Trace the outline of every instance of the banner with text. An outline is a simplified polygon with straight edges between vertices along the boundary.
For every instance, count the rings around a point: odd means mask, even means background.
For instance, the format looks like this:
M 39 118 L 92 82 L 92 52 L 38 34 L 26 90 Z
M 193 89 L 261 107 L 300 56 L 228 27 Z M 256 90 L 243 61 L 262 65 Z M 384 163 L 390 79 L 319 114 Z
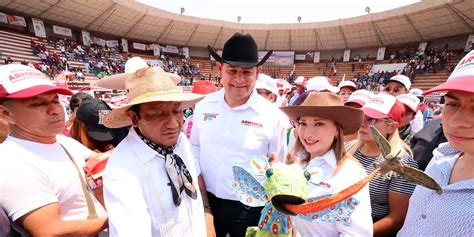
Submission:
M 350 60 L 351 50 L 349 49 L 345 49 L 347 50 L 344 50 L 343 62 L 349 62 Z
M 179 52 L 178 48 L 175 46 L 166 45 L 166 47 L 163 47 L 162 50 L 164 53 L 171 53 L 178 54 Z
M 161 52 L 161 46 L 157 44 L 153 44 L 153 52 L 154 56 L 160 56 Z
M 474 34 L 470 34 L 466 43 L 465 47 L 464 52 L 471 52 L 469 51 L 474 50 Z
M 59 26 L 53 25 L 53 32 L 56 34 L 65 36 L 72 37 L 72 30 L 68 28 Z
M 265 65 L 270 66 L 293 66 L 294 64 L 295 52 L 293 51 L 273 51 L 272 55 L 269 57 L 265 64 Z M 259 61 L 266 55 L 267 51 L 259 51 L 258 55 L 259 59 L 258 58 Z
M 122 51 L 125 52 L 129 52 L 128 47 L 128 40 L 124 38 L 121 39 L 122 47 Z
M 313 62 L 315 63 L 319 63 L 320 61 L 320 56 L 321 52 L 320 51 L 316 51 L 314 54 L 314 58 Z
M 92 42 L 97 45 L 105 47 L 104 46 L 106 45 L 106 41 L 103 39 L 96 37 L 92 37 Z
M 11 15 L 7 15 L 8 20 L 9 24 L 14 25 L 26 27 L 26 22 L 25 18 L 21 16 Z
M 2 12 L 0 12 L 0 23 L 3 23 L 8 24 L 8 21 L 7 14 L 6 14 Z
M 379 47 L 378 50 L 377 54 L 377 58 L 375 59 L 380 60 L 384 60 L 385 53 L 386 47 Z
M 88 31 L 82 30 L 81 31 L 82 38 L 83 44 L 83 45 L 87 46 L 91 46 L 91 41 L 92 43 L 91 39 L 90 34 Z
M 34 28 L 35 36 L 40 37 L 46 38 L 46 34 L 44 24 L 42 20 L 40 19 L 32 18 L 33 28 Z
M 107 47 L 114 48 L 118 48 L 119 44 L 118 40 L 107 40 L 106 43 Z
M 305 54 L 295 54 L 295 60 L 298 61 L 304 61 L 305 59 Z
M 146 45 L 141 43 L 133 42 L 133 48 L 139 50 L 145 51 L 146 49 Z

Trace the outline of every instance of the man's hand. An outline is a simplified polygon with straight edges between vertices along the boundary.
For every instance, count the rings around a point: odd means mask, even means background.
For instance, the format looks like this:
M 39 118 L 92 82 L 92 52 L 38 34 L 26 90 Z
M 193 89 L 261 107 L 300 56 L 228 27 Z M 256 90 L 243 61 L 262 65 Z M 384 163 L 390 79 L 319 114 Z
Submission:
M 211 209 L 205 209 L 205 216 L 206 228 L 207 236 L 210 237 L 214 237 L 216 236 L 215 229 L 214 225 L 213 216 L 210 210 Z

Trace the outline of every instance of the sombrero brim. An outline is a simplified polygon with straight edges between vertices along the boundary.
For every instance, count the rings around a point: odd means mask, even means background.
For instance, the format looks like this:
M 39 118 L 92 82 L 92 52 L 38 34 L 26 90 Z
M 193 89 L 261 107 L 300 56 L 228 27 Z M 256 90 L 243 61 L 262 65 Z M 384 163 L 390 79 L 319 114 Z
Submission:
M 98 86 L 102 88 L 120 90 L 125 90 L 125 82 L 127 77 L 133 74 L 134 73 L 120 73 L 122 74 L 117 74 L 105 77 L 101 79 L 96 82 L 96 86 Z M 166 72 L 166 73 L 174 83 L 176 86 L 180 81 L 181 83 L 181 77 L 178 75 Z
M 273 52 L 273 50 L 268 51 L 266 55 L 264 56 L 260 62 L 243 62 L 226 60 L 224 59 L 215 52 L 209 44 L 207 47 L 207 48 L 209 52 L 216 61 L 229 64 L 236 67 L 248 68 L 258 66 L 260 66 L 264 64 L 272 54 Z
M 363 118 L 363 112 L 362 110 L 346 106 L 289 106 L 280 108 L 291 120 L 295 121 L 299 118 L 305 116 L 312 116 L 332 120 L 339 124 L 342 128 L 344 135 L 352 134 L 358 131 L 362 124 Z
M 118 107 L 105 116 L 104 121 L 104 125 L 109 128 L 119 128 L 132 125 L 132 121 L 125 112 L 135 105 L 152 102 L 183 102 L 183 108 L 187 108 L 191 107 L 205 97 L 203 95 L 191 93 L 183 93 L 176 90 L 171 91 L 173 92 L 167 93 L 158 93 L 152 92 L 138 97 L 128 103 L 128 104 Z

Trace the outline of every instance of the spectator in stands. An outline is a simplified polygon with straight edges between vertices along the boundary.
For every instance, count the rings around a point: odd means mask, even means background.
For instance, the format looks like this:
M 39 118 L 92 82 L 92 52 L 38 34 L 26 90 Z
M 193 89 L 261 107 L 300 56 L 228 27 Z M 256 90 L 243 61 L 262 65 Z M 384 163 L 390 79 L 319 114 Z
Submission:
M 337 93 L 339 92 L 339 88 L 335 86 L 332 85 L 329 78 L 327 77 L 321 76 L 317 76 L 312 78 L 311 78 L 307 81 L 306 85 L 306 89 L 308 90 L 312 90 L 320 92 L 328 92 Z
M 399 102 L 396 98 L 390 95 L 381 93 L 376 95 L 362 107 L 365 116 L 364 121 L 358 133 L 358 139 L 354 142 L 348 144 L 347 149 L 364 167 L 369 174 L 375 169 L 374 162 L 378 161 L 381 154 L 380 150 L 375 142 L 371 132 L 369 126 L 374 126 L 388 140 L 391 145 L 391 150 L 390 154 L 402 157 L 402 163 L 413 168 L 417 168 L 417 164 L 412 157 L 412 153 L 409 147 L 403 142 L 399 136 L 398 128 L 405 109 L 403 104 Z M 402 226 L 408 207 L 409 198 L 415 188 L 415 184 L 407 181 L 400 176 L 396 174 L 389 180 L 385 179 L 381 176 L 375 176 L 370 182 L 369 187 L 371 200 L 374 236 L 390 236 L 396 234 L 398 230 Z
M 8 57 L 4 59 L 4 64 L 12 64 L 13 63 L 13 59 L 12 61 L 11 57 Z
M 299 76 L 295 79 L 294 84 L 298 90 L 294 91 L 294 95 L 291 98 L 289 102 L 289 104 L 293 104 L 296 99 L 297 99 L 299 95 L 303 93 L 305 89 L 306 79 L 306 78 L 302 76 Z
M 339 88 L 338 96 L 339 94 L 339 96 L 343 101 L 345 103 L 353 92 L 357 90 L 357 86 L 351 81 L 341 81 L 338 86 Z
M 202 98 L 202 95 L 180 92 L 166 73 L 160 67 L 144 67 L 127 77 L 125 85 L 127 92 L 128 104 L 119 107 L 106 115 L 104 121 L 106 126 L 110 128 L 116 128 L 133 125 L 128 135 L 115 149 L 108 161 L 104 176 L 104 194 L 106 206 L 110 217 L 110 232 L 112 236 L 171 236 L 175 235 L 206 236 L 206 225 L 204 217 L 204 207 L 209 206 L 206 196 L 201 194 L 198 185 L 198 179 L 203 179 L 199 172 L 199 166 L 193 156 L 188 139 L 181 133 L 183 122 L 182 107 L 191 106 Z M 209 223 L 212 226 L 212 219 Z
M 21 231 L 22 235 L 41 236 L 67 236 L 78 235 L 91 236 L 96 235 L 107 226 L 107 214 L 100 204 L 90 193 L 83 178 L 84 174 L 82 170 L 85 158 L 95 154 L 78 142 L 66 137 L 58 135 L 64 128 L 64 111 L 59 102 L 58 93 L 70 95 L 70 91 L 56 87 L 40 72 L 24 65 L 8 65 L 0 67 L 3 76 L 0 80 L 0 86 L 4 92 L 0 97 L 0 117 L 8 122 L 11 128 L 11 134 L 4 143 L 0 144 L 0 148 L 3 157 L 0 161 L 0 186 L 4 195 L 0 195 L 0 205 L 6 212 L 16 229 Z
M 414 135 L 414 134 L 411 128 L 410 122 L 415 119 L 416 115 L 419 110 L 419 106 L 420 102 L 418 98 L 415 96 L 411 94 L 403 94 L 396 97 L 405 107 L 405 112 L 402 117 L 399 129 L 399 133 L 400 137 L 407 145 L 411 145 L 411 140 Z
M 217 236 L 245 236 L 247 227 L 257 225 L 261 214 L 262 207 L 249 207 L 239 202 L 237 197 L 228 185 L 232 179 L 232 165 L 249 163 L 248 157 L 257 155 L 266 157 L 275 152 L 278 160 L 282 161 L 288 150 L 284 141 L 287 129 L 287 121 L 282 120 L 282 112 L 276 107 L 257 94 L 254 87 L 261 67 L 274 51 L 270 50 L 259 63 L 257 44 L 250 34 L 235 33 L 224 45 L 221 58 L 209 45 L 208 49 L 211 55 L 216 59 L 217 73 L 222 77 L 221 81 L 224 89 L 208 96 L 196 105 L 191 136 L 191 141 L 196 159 L 200 161 L 201 168 L 205 182 L 204 186 L 207 190 Z M 252 142 L 242 141 L 243 137 L 253 137 Z M 223 133 L 224 128 L 227 132 Z
M 393 96 L 397 96 L 403 94 L 405 94 L 409 92 L 411 86 L 411 82 L 409 78 L 403 75 L 396 75 L 385 81 L 385 92 Z
M 433 153 L 433 158 L 425 171 L 438 182 L 444 191 L 442 195 L 438 195 L 432 190 L 423 187 L 417 186 L 410 200 L 409 208 L 405 222 L 398 236 L 417 236 L 424 235 L 431 236 L 435 235 L 444 236 L 468 236 L 473 234 L 472 219 L 466 217 L 473 216 L 472 199 L 474 192 L 474 148 L 474 87 L 465 85 L 472 85 L 474 79 L 473 64 L 471 60 L 474 56 L 474 51 L 470 51 L 457 66 L 446 82 L 424 93 L 441 92 L 447 92 L 444 96 L 446 104 L 442 113 L 443 127 L 448 143 L 441 143 Z

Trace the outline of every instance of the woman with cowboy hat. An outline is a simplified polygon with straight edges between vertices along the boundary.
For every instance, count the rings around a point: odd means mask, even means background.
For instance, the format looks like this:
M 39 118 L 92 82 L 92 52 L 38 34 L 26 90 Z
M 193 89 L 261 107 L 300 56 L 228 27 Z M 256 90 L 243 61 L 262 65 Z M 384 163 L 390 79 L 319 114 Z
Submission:
M 363 179 L 367 175 L 363 167 L 349 154 L 344 150 L 344 135 L 351 134 L 358 130 L 362 122 L 363 115 L 361 110 L 343 105 L 343 102 L 338 95 L 328 92 L 311 92 L 301 105 L 282 108 L 283 112 L 287 114 L 290 119 L 298 123 L 298 137 L 293 152 L 297 158 L 292 158 L 311 174 L 309 189 L 311 198 L 323 195 L 336 193 L 353 184 L 355 180 Z M 353 211 L 350 220 L 344 224 L 340 222 L 330 220 L 320 223 L 310 222 L 296 217 L 295 221 L 296 229 L 303 236 L 334 236 L 345 235 L 372 236 L 372 225 L 369 193 L 368 186 L 363 189 L 353 196 L 359 203 Z
M 204 204 L 208 205 L 206 196 L 202 197 L 198 184 L 199 166 L 193 156 L 190 144 L 185 135 L 181 132 L 183 123 L 182 114 L 182 108 L 187 108 L 193 105 L 201 99 L 203 95 L 181 92 L 166 73 L 160 67 L 143 67 L 125 78 L 125 86 L 127 93 L 128 104 L 119 107 L 107 114 L 104 119 L 104 126 L 111 128 L 117 128 L 131 125 L 133 126 L 126 138 L 119 143 L 110 157 L 103 177 L 104 185 L 104 197 L 109 217 L 110 236 L 206 236 L 206 227 L 204 211 Z

